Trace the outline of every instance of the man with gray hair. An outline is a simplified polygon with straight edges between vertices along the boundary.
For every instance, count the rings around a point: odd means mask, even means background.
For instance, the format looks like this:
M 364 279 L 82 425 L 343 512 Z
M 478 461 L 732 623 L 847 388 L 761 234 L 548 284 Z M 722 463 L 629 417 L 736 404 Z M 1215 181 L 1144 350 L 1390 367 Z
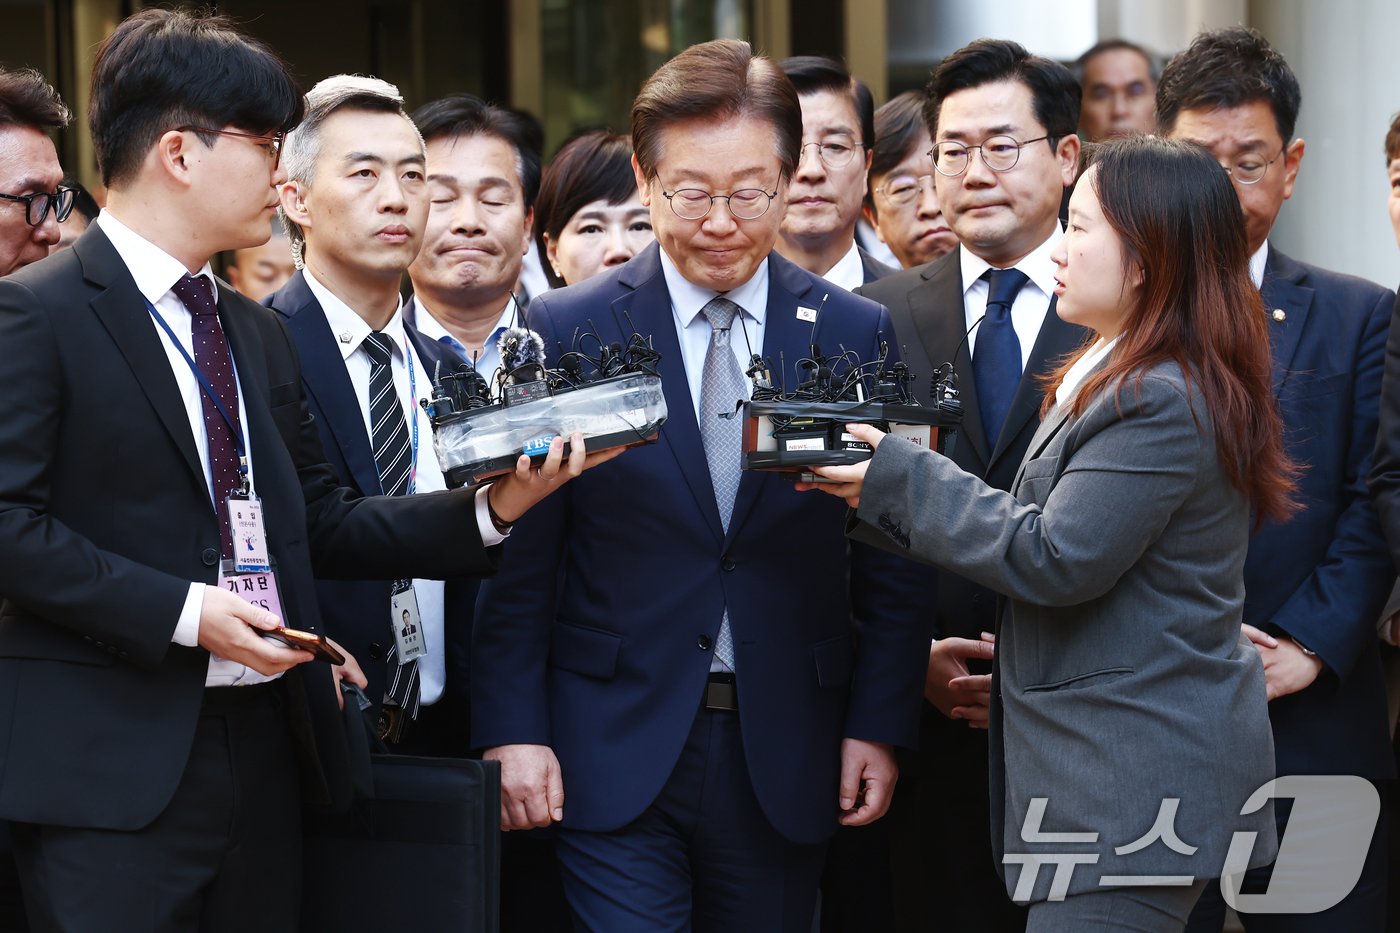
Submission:
M 431 446 L 431 426 L 418 401 L 431 395 L 431 380 L 439 365 L 454 369 L 459 361 L 437 343 L 426 340 L 403 320 L 398 284 L 422 243 L 428 210 L 424 144 L 393 85 L 374 78 L 339 74 L 319 82 L 307 95 L 307 118 L 285 138 L 283 157 L 289 179 L 280 190 L 281 211 L 299 271 L 263 302 L 283 316 L 299 352 L 308 401 L 328 456 L 344 482 L 362 494 L 408 494 L 446 488 Z M 380 733 L 391 749 L 440 755 L 467 754 L 466 715 L 450 709 L 467 685 L 448 660 L 463 661 L 476 591 L 475 581 L 317 580 L 318 599 L 329 633 L 363 662 L 371 701 L 380 707 Z M 407 641 L 397 620 L 415 605 L 424 639 Z

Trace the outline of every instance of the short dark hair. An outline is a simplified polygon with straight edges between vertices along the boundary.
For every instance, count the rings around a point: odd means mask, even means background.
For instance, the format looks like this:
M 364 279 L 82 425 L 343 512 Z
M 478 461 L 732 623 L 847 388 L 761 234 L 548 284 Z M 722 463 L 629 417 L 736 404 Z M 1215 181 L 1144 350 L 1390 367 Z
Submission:
M 1119 38 L 1108 38 L 1097 43 L 1082 54 L 1073 64 L 1073 71 L 1078 81 L 1083 84 L 1085 71 L 1090 61 L 1102 54 L 1113 51 L 1130 51 L 1136 53 L 1145 60 L 1151 80 L 1155 83 L 1160 77 L 1160 60 L 1141 45 Z
M 897 95 L 879 108 L 874 115 L 875 140 L 864 203 L 872 210 L 877 210 L 873 197 L 874 179 L 891 171 L 910 154 L 925 126 L 923 116 L 927 95 L 923 90 L 910 90 Z
M 661 154 L 661 133 L 667 126 L 686 121 L 752 117 L 773 125 L 777 138 L 777 156 L 782 166 L 782 178 L 792 178 L 799 158 L 802 133 L 801 107 L 794 87 L 779 67 L 768 57 L 754 55 L 749 43 L 732 39 L 719 39 L 691 46 L 667 62 L 646 80 L 631 109 L 632 138 L 638 162 L 646 178 L 654 177 Z
M 242 33 L 225 17 L 149 7 L 125 19 L 99 47 L 93 67 L 89 119 L 99 170 L 106 186 L 133 178 L 151 146 L 166 132 L 181 126 L 199 125 L 215 129 L 230 126 L 257 133 L 287 132 L 301 122 L 304 99 L 287 64 L 265 44 Z M 210 134 L 199 134 L 205 145 L 212 146 L 218 138 Z
M 1301 90 L 1296 77 L 1284 58 L 1256 29 L 1232 27 L 1199 34 L 1188 48 L 1171 59 L 1163 72 L 1156 91 L 1157 128 L 1164 134 L 1171 133 L 1182 110 L 1233 108 L 1261 100 L 1268 103 L 1273 112 L 1280 136 L 1286 145 L 1292 140 L 1301 101 Z
M 37 70 L 27 68 L 15 70 L 0 69 L 0 126 L 22 126 L 45 132 L 64 128 L 72 117 L 56 91 Z
M 638 194 L 631 165 L 632 145 L 629 137 L 599 128 L 576 134 L 564 143 L 544 170 L 536 206 L 534 236 L 540 256 L 546 256 L 545 236 L 556 242 L 571 219 L 583 206 L 598 200 L 605 200 L 612 205 L 620 205 Z M 552 286 L 557 288 L 566 284 L 554 271 L 548 262 L 541 264 Z
M 74 192 L 74 203 L 73 210 L 83 217 L 89 223 L 96 219 L 100 211 L 100 207 L 91 192 L 74 177 L 66 174 L 61 183 L 62 187 L 71 188 Z
M 526 212 L 532 210 L 539 192 L 541 173 L 541 154 L 531 143 L 531 130 L 525 118 L 502 107 L 489 103 L 474 95 L 464 93 L 447 97 L 422 105 L 411 116 L 427 144 L 437 139 L 482 136 L 494 137 L 510 145 L 516 152 L 517 169 L 523 192 Z
M 1390 162 L 1400 158 L 1400 113 L 1396 113 L 1393 118 L 1385 138 L 1385 147 L 1386 167 L 1388 168 Z
M 860 125 L 861 143 L 867 152 L 872 151 L 875 141 L 873 97 L 869 88 L 863 81 L 852 76 L 841 62 L 831 58 L 820 56 L 794 56 L 781 60 L 779 66 L 791 82 L 799 96 L 826 91 L 848 95 Z
M 935 70 L 927 88 L 929 97 L 924 110 L 925 120 L 931 136 L 936 140 L 939 113 L 943 99 L 956 92 L 1002 81 L 1017 81 L 1027 86 L 1032 94 L 1034 115 L 1052 138 L 1052 146 L 1062 138 L 1076 133 L 1079 121 L 1082 92 L 1080 85 L 1068 68 L 1047 58 L 1032 55 L 1021 45 L 1009 40 L 979 39 L 958 50 L 943 60 Z

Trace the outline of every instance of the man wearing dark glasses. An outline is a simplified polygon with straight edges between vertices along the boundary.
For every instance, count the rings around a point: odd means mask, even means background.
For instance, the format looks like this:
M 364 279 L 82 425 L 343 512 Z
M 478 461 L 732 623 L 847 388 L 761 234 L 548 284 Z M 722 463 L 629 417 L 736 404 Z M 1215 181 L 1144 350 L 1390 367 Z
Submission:
M 59 240 L 59 225 L 72 210 L 73 192 L 60 186 L 63 175 L 49 132 L 68 125 L 70 113 L 55 91 L 38 72 L 28 69 L 15 71 L 0 70 L 0 275 L 6 275 L 47 255 L 50 246 Z

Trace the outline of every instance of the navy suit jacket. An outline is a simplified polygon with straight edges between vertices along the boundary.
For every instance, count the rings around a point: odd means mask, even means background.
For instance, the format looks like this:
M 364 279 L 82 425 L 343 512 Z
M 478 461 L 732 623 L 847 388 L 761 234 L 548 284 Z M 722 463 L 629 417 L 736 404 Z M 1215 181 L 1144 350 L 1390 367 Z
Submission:
M 533 509 L 514 528 L 499 579 L 483 586 L 474 638 L 473 741 L 483 747 L 520 743 L 550 745 L 560 760 L 566 791 L 565 827 L 605 832 L 627 824 L 651 804 L 671 773 L 699 709 L 723 610 L 727 606 L 734 640 L 744 751 L 755 795 L 774 828 L 794 842 L 817 842 L 836 830 L 840 739 L 846 737 L 910 746 L 916 742 L 934 579 L 933 571 L 862 546 L 849 547 L 843 535 L 845 503 L 819 493 L 800 493 L 772 474 L 744 473 L 727 535 L 722 529 L 656 245 L 618 269 L 533 299 L 529 319 L 553 354 L 570 347 L 575 329 L 596 330 L 605 344 L 631 335 L 624 311 L 658 350 L 669 416 L 658 443 L 630 450 L 610 465 L 584 475 Z M 814 340 L 831 352 L 841 345 L 870 361 L 893 328 L 883 307 L 836 289 L 772 252 L 763 354 L 777 367 L 781 350 L 795 386 L 795 363 Z M 796 316 L 799 305 L 814 308 L 830 292 L 816 328 Z
M 300 357 L 302 384 L 327 457 L 344 484 L 360 495 L 379 495 L 381 485 L 360 407 L 340 350 L 320 304 L 306 282 L 304 272 L 298 271 L 282 288 L 262 302 L 283 318 Z M 318 602 L 328 633 L 359 660 L 369 682 L 366 693 L 377 706 L 382 699 L 387 673 L 385 659 L 393 643 L 390 627 L 390 580 L 316 580 Z M 469 691 L 470 627 L 479 582 L 472 577 L 450 580 L 444 591 L 445 646 L 428 646 L 446 652 L 447 676 L 443 699 L 466 701 Z M 454 370 L 461 361 L 446 347 L 426 339 L 405 321 L 406 332 L 428 372 L 417 375 L 424 385 L 440 361 L 445 372 Z M 433 457 L 432 437 L 420 437 L 418 457 Z
M 1269 318 L 1274 390 L 1284 424 L 1286 450 L 1302 467 L 1298 497 L 1304 508 L 1285 523 L 1268 523 L 1252 537 L 1246 561 L 1244 623 L 1290 636 L 1317 653 L 1326 667 L 1307 689 L 1269 703 L 1279 775 L 1345 773 L 1378 779 L 1394 775 L 1375 623 L 1396 575 L 1367 485 L 1377 433 L 1384 352 L 1394 294 L 1379 285 L 1298 262 L 1271 248 L 1261 291 Z

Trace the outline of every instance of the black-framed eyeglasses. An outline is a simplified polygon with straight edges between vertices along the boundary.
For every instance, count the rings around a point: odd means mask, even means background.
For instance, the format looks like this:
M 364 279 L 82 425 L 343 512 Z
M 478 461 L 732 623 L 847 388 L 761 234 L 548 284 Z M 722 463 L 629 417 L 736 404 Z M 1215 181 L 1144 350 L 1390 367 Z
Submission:
M 799 149 L 799 162 L 809 147 L 816 147 L 820 161 L 828 168 L 835 169 L 844 167 L 850 164 L 858 148 L 863 148 L 863 144 L 846 139 L 842 137 L 818 142 L 803 143 Z
M 56 221 L 60 223 L 65 222 L 74 207 L 76 191 L 71 188 L 61 187 L 52 192 L 38 192 L 26 195 L 19 195 L 0 193 L 0 199 L 24 203 L 26 210 L 26 221 L 30 226 L 37 227 L 44 222 L 51 208 L 54 212 Z
M 918 176 L 902 175 L 886 179 L 884 183 L 875 187 L 875 192 L 882 194 L 889 206 L 901 208 L 911 206 L 925 190 L 932 191 L 934 186 L 932 174 L 923 174 Z
M 777 193 L 776 188 L 772 193 L 759 188 L 747 188 L 734 191 L 729 195 L 713 195 L 700 189 L 684 188 L 671 192 L 662 191 L 672 210 L 679 217 L 686 220 L 698 220 L 707 216 L 716 200 L 727 200 L 730 213 L 737 218 L 747 220 L 756 219 L 766 213 Z
M 268 146 L 271 152 L 274 170 L 280 165 L 280 154 L 286 134 L 280 131 L 272 134 L 258 134 L 232 130 L 217 129 L 198 126 L 188 125 L 177 127 L 177 131 L 188 131 L 249 139 Z
M 1266 161 L 1261 161 L 1260 157 L 1252 155 L 1244 155 L 1233 165 L 1221 163 L 1223 167 L 1233 180 L 1242 185 L 1254 185 L 1261 181 L 1265 176 L 1269 167 L 1285 154 L 1286 146 L 1274 157 Z
M 1053 149 L 1057 138 L 1049 135 L 1020 141 L 1008 135 L 997 135 L 985 139 L 981 145 L 970 146 L 954 141 L 938 142 L 928 153 L 936 170 L 946 176 L 955 177 L 964 173 L 970 163 L 971 150 L 980 150 L 983 162 L 989 170 L 1000 172 L 1010 171 L 1018 162 L 1022 148 L 1036 142 L 1048 140 Z

